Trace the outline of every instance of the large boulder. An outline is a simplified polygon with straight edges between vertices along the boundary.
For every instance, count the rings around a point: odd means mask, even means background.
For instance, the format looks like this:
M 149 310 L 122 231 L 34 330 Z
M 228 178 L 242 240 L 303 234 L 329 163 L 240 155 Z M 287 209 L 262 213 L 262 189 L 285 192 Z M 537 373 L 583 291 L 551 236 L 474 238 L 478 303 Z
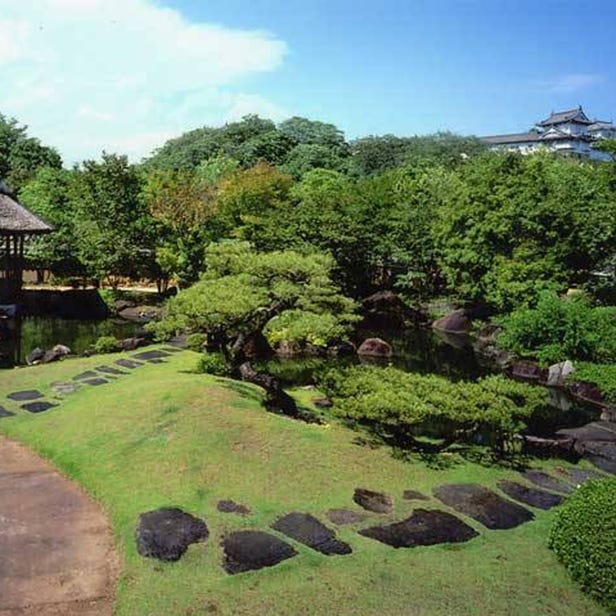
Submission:
M 135 350 L 140 347 L 147 345 L 147 341 L 145 339 L 138 337 L 133 337 L 131 338 L 127 338 L 120 341 L 120 346 L 123 351 L 130 351 Z
M 28 365 L 33 365 L 41 362 L 41 361 L 45 355 L 45 351 L 41 348 L 37 347 L 30 352 L 26 357 L 26 361 Z
M 471 321 L 467 315 L 465 310 L 461 309 L 453 312 L 433 322 L 432 327 L 435 329 L 451 333 L 468 334 L 471 330 L 472 325 Z
M 574 364 L 569 360 L 552 365 L 548 368 L 547 385 L 550 386 L 563 386 L 567 377 L 575 371 Z
M 357 353 L 361 356 L 366 356 L 388 358 L 393 355 L 393 350 L 390 344 L 379 338 L 369 338 L 364 340 L 358 349 Z
M 137 549 L 141 556 L 154 558 L 164 561 L 176 561 L 180 559 L 190 544 L 206 541 L 209 535 L 209 531 L 205 522 L 177 508 L 161 508 L 140 515 L 138 526 L 136 533 Z
M 362 328 L 367 329 L 384 329 L 386 330 L 401 329 L 409 325 L 415 325 L 426 320 L 424 315 L 418 311 L 414 310 L 409 307 L 393 292 L 389 290 L 384 290 L 373 294 L 362 301 L 362 311 L 364 315 L 364 320 L 362 323 Z

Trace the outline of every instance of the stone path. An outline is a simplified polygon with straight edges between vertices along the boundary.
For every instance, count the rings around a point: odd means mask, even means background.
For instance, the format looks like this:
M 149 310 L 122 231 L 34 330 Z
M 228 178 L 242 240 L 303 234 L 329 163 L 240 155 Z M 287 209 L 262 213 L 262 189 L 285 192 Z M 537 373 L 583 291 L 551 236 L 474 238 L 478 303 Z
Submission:
M 112 537 L 104 513 L 81 490 L 24 447 L 0 436 L 0 616 L 106 616 L 112 614 L 118 564 Z

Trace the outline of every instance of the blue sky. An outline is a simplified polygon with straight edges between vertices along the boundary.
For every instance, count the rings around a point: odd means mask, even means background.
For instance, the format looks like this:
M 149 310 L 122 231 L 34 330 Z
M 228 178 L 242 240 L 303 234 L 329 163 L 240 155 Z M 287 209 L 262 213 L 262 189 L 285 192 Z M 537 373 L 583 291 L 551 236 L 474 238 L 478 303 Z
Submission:
M 218 125 L 252 111 L 279 120 L 292 114 L 337 123 L 351 138 L 368 134 L 420 134 L 446 129 L 465 134 L 485 134 L 523 130 L 555 109 L 583 105 L 590 116 L 616 120 L 616 66 L 615 62 L 616 3 L 612 1 L 440 0 L 383 0 L 379 2 L 340 0 L 25 0 L 0 0 L 0 28 L 13 37 L 0 42 L 0 68 L 9 87 L 0 94 L 0 111 L 29 124 L 36 135 L 57 146 L 68 161 L 99 156 L 101 149 L 125 151 L 135 160 L 172 135 L 203 124 Z

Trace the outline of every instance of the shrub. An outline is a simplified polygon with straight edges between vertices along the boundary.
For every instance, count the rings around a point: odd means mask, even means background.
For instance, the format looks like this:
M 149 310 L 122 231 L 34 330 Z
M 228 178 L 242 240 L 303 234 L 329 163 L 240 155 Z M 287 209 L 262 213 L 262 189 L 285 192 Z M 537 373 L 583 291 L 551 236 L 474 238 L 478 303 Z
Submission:
M 217 376 L 229 376 L 229 371 L 224 359 L 220 353 L 204 353 L 199 359 L 197 367 L 198 372 L 205 373 Z
M 121 342 L 112 336 L 100 336 L 94 344 L 94 348 L 97 353 L 111 353 L 116 352 L 122 349 Z
M 546 404 L 547 393 L 543 390 L 497 376 L 487 377 L 477 382 L 452 382 L 440 376 L 409 373 L 390 367 L 356 366 L 347 369 L 330 371 L 320 379 L 319 385 L 334 402 L 336 412 L 345 417 L 373 427 L 379 431 L 412 441 L 418 436 L 427 436 L 451 442 L 458 440 L 476 440 L 479 436 L 489 438 L 494 446 L 502 450 L 506 442 L 525 427 L 527 419 Z
M 616 478 L 610 478 L 593 481 L 583 486 L 569 498 L 557 514 L 549 536 L 549 545 L 582 589 L 606 607 L 610 613 L 616 613 Z
M 206 335 L 202 333 L 192 333 L 187 338 L 187 347 L 191 350 L 198 352 L 202 352 L 206 343 L 207 339 Z
M 543 294 L 535 309 L 520 309 L 501 319 L 503 330 L 498 338 L 498 345 L 521 356 L 534 357 L 545 363 L 553 363 L 568 359 L 601 362 L 616 361 L 616 307 L 593 307 L 585 296 L 578 296 L 562 299 L 553 294 Z

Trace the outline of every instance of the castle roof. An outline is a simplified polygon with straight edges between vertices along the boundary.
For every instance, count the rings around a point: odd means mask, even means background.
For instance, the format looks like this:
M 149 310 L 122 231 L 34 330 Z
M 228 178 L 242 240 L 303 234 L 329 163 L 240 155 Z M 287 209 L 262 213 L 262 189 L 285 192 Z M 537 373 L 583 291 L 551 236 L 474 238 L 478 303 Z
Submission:
M 588 118 L 584 112 L 581 106 L 574 109 L 556 112 L 552 112 L 548 118 L 538 123 L 538 126 L 546 127 L 569 122 L 575 122 L 581 124 L 591 125 L 594 122 Z

